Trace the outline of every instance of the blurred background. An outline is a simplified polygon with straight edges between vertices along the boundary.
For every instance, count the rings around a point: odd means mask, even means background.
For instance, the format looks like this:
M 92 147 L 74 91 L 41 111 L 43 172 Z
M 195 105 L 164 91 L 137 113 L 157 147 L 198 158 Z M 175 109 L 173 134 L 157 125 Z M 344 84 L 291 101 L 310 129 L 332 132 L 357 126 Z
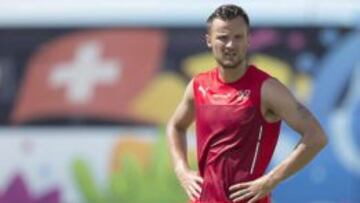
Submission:
M 280 185 L 273 193 L 273 203 L 360 203 L 360 0 L 310 0 L 194 1 L 190 0 L 172 1 L 135 0 L 131 1 L 64 0 L 60 1 L 38 0 L 0 0 L 0 203 L 185 203 L 187 200 L 171 169 L 163 128 L 183 94 L 186 84 L 194 75 L 215 65 L 204 39 L 206 19 L 215 8 L 224 3 L 235 3 L 245 8 L 251 18 L 252 34 L 249 61 L 276 77 L 313 111 L 324 127 L 330 139 L 328 147 L 306 168 Z M 277 164 L 289 154 L 300 138 L 283 123 L 279 143 L 273 158 L 270 168 Z M 189 152 L 192 167 L 196 168 L 193 127 L 189 132 L 190 147 Z

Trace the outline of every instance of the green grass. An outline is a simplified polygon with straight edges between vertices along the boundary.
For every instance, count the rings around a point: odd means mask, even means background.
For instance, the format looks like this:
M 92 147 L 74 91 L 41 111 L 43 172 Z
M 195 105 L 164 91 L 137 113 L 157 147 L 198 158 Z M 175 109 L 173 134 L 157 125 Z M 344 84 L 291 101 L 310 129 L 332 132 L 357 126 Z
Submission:
M 109 175 L 107 185 L 105 188 L 99 188 L 94 179 L 90 168 L 86 162 L 80 159 L 73 161 L 73 170 L 75 181 L 81 194 L 86 203 L 185 203 L 188 201 L 185 193 L 180 186 L 171 167 L 170 157 L 168 152 L 164 130 L 160 128 L 159 134 L 152 151 L 151 158 L 151 164 L 145 168 L 138 163 L 135 158 L 130 155 L 125 155 L 119 160 L 121 164 L 121 170 L 116 171 Z M 195 166 L 195 161 L 194 157 L 191 157 L 191 165 Z

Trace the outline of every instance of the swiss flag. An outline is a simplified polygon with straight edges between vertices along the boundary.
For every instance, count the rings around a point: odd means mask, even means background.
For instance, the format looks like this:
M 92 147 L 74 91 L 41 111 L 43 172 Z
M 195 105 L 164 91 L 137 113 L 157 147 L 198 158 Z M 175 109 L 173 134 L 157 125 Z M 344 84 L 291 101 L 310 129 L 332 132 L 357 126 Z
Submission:
M 166 42 L 164 33 L 156 30 L 106 30 L 104 31 L 86 31 L 73 33 L 54 40 L 40 47 L 29 61 L 25 78 L 22 84 L 12 116 L 13 123 L 18 124 L 44 119 L 80 117 L 101 119 L 117 121 L 122 120 L 137 120 L 132 115 L 128 107 L 136 96 L 154 76 L 160 67 Z

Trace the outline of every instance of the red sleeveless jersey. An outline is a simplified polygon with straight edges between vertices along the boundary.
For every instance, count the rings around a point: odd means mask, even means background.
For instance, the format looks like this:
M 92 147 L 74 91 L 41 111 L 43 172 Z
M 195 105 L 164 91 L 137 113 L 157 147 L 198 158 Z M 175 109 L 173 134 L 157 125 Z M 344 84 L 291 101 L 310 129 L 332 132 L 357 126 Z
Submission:
M 220 77 L 219 68 L 197 75 L 194 79 L 193 83 L 196 112 L 196 124 L 197 156 L 200 175 L 204 178 L 204 182 L 202 186 L 202 191 L 199 203 L 231 203 L 228 189 L 231 185 L 242 182 L 253 180 L 263 175 L 269 163 L 273 153 L 279 136 L 280 122 L 272 123 L 265 122 L 260 110 L 261 102 L 261 87 L 264 81 L 271 76 L 253 66 L 249 66 L 243 76 L 235 82 L 225 83 Z M 269 196 L 257 202 L 260 203 L 270 203 L 270 198 Z

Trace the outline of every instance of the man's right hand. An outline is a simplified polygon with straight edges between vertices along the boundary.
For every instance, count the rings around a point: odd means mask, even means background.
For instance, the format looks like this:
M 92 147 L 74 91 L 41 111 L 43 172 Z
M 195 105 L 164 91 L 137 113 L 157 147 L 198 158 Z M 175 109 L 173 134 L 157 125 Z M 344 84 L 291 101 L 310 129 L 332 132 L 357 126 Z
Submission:
M 196 171 L 193 171 L 189 169 L 178 169 L 180 170 L 176 170 L 176 174 L 181 184 L 181 185 L 186 192 L 188 196 L 191 200 L 192 201 L 198 200 L 200 197 L 201 192 L 202 188 L 203 178 L 198 175 Z

